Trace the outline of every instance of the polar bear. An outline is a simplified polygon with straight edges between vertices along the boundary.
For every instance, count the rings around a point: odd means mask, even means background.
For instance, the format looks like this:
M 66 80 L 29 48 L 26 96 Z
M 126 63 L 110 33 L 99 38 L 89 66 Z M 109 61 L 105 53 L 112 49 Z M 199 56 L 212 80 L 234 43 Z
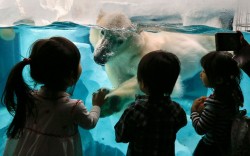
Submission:
M 175 86 L 172 96 L 180 96 L 182 92 L 182 88 L 181 81 L 191 78 L 201 70 L 199 62 L 201 57 L 210 51 L 215 50 L 215 42 L 214 36 L 202 35 L 196 35 L 163 31 L 157 33 L 142 31 L 138 30 L 127 16 L 120 12 L 115 12 L 109 13 L 101 12 L 98 17 L 96 23 L 101 29 L 91 28 L 90 33 L 90 41 L 94 48 L 94 61 L 99 64 L 104 66 L 109 79 L 113 87 L 110 92 L 106 97 L 107 101 L 102 108 L 102 116 L 107 116 L 120 111 L 127 106 L 130 102 L 134 100 L 135 94 L 141 93 L 138 86 L 136 77 L 138 64 L 141 58 L 146 54 L 152 51 L 161 49 L 176 54 L 180 60 L 181 64 L 181 72 L 178 80 Z

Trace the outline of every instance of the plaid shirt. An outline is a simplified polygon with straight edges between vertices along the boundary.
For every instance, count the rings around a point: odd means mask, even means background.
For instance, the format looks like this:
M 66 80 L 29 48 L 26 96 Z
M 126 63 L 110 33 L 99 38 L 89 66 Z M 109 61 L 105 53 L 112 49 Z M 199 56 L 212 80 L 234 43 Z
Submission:
M 120 119 L 115 126 L 116 142 L 122 142 L 129 143 L 127 155 L 137 156 L 141 155 L 146 156 L 175 156 L 175 144 L 176 134 L 178 130 L 187 124 L 186 113 L 179 104 L 173 101 L 169 97 L 165 97 L 160 99 L 151 99 L 146 96 L 138 96 L 135 101 L 126 109 Z

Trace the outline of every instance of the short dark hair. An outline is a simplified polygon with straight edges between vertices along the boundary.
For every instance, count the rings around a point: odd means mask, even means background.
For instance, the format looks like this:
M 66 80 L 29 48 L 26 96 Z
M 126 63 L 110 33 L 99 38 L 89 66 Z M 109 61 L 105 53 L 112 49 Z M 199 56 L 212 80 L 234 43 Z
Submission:
M 158 51 L 154 51 L 150 52 L 144 56 L 143 57 L 139 63 L 138 68 L 137 74 L 137 78 L 139 82 L 143 82 L 145 86 L 147 86 L 150 95 L 151 94 L 165 94 L 170 95 L 172 92 L 179 74 L 180 72 L 180 62 L 178 58 L 175 54 L 161 50 L 156 50 Z

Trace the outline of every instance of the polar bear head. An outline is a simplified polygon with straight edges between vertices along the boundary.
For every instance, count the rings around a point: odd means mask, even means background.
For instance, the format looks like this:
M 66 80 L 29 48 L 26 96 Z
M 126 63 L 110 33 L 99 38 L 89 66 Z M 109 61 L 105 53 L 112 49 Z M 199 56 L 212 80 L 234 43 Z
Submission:
M 137 40 L 139 36 L 136 32 L 135 28 L 130 19 L 124 14 L 120 12 L 112 12 L 106 13 L 102 11 L 101 11 L 97 19 L 97 28 L 91 28 L 90 33 L 90 41 L 94 48 L 94 59 L 97 64 L 103 65 L 105 64 L 113 58 L 118 55 L 119 55 L 119 52 L 124 52 L 124 49 L 126 49 L 134 43 L 138 43 L 139 42 L 134 40 Z

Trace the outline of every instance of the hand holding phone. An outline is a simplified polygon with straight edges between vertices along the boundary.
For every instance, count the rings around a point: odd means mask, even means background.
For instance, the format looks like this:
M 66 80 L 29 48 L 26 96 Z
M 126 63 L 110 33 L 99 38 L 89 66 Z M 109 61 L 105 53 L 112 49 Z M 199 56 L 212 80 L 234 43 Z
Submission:
M 241 31 L 236 31 L 237 35 L 238 33 L 240 37 L 240 47 L 238 51 L 234 51 L 234 55 L 236 55 L 232 58 L 236 61 L 237 61 L 239 67 L 250 77 L 250 44 L 245 40 L 244 36 Z

